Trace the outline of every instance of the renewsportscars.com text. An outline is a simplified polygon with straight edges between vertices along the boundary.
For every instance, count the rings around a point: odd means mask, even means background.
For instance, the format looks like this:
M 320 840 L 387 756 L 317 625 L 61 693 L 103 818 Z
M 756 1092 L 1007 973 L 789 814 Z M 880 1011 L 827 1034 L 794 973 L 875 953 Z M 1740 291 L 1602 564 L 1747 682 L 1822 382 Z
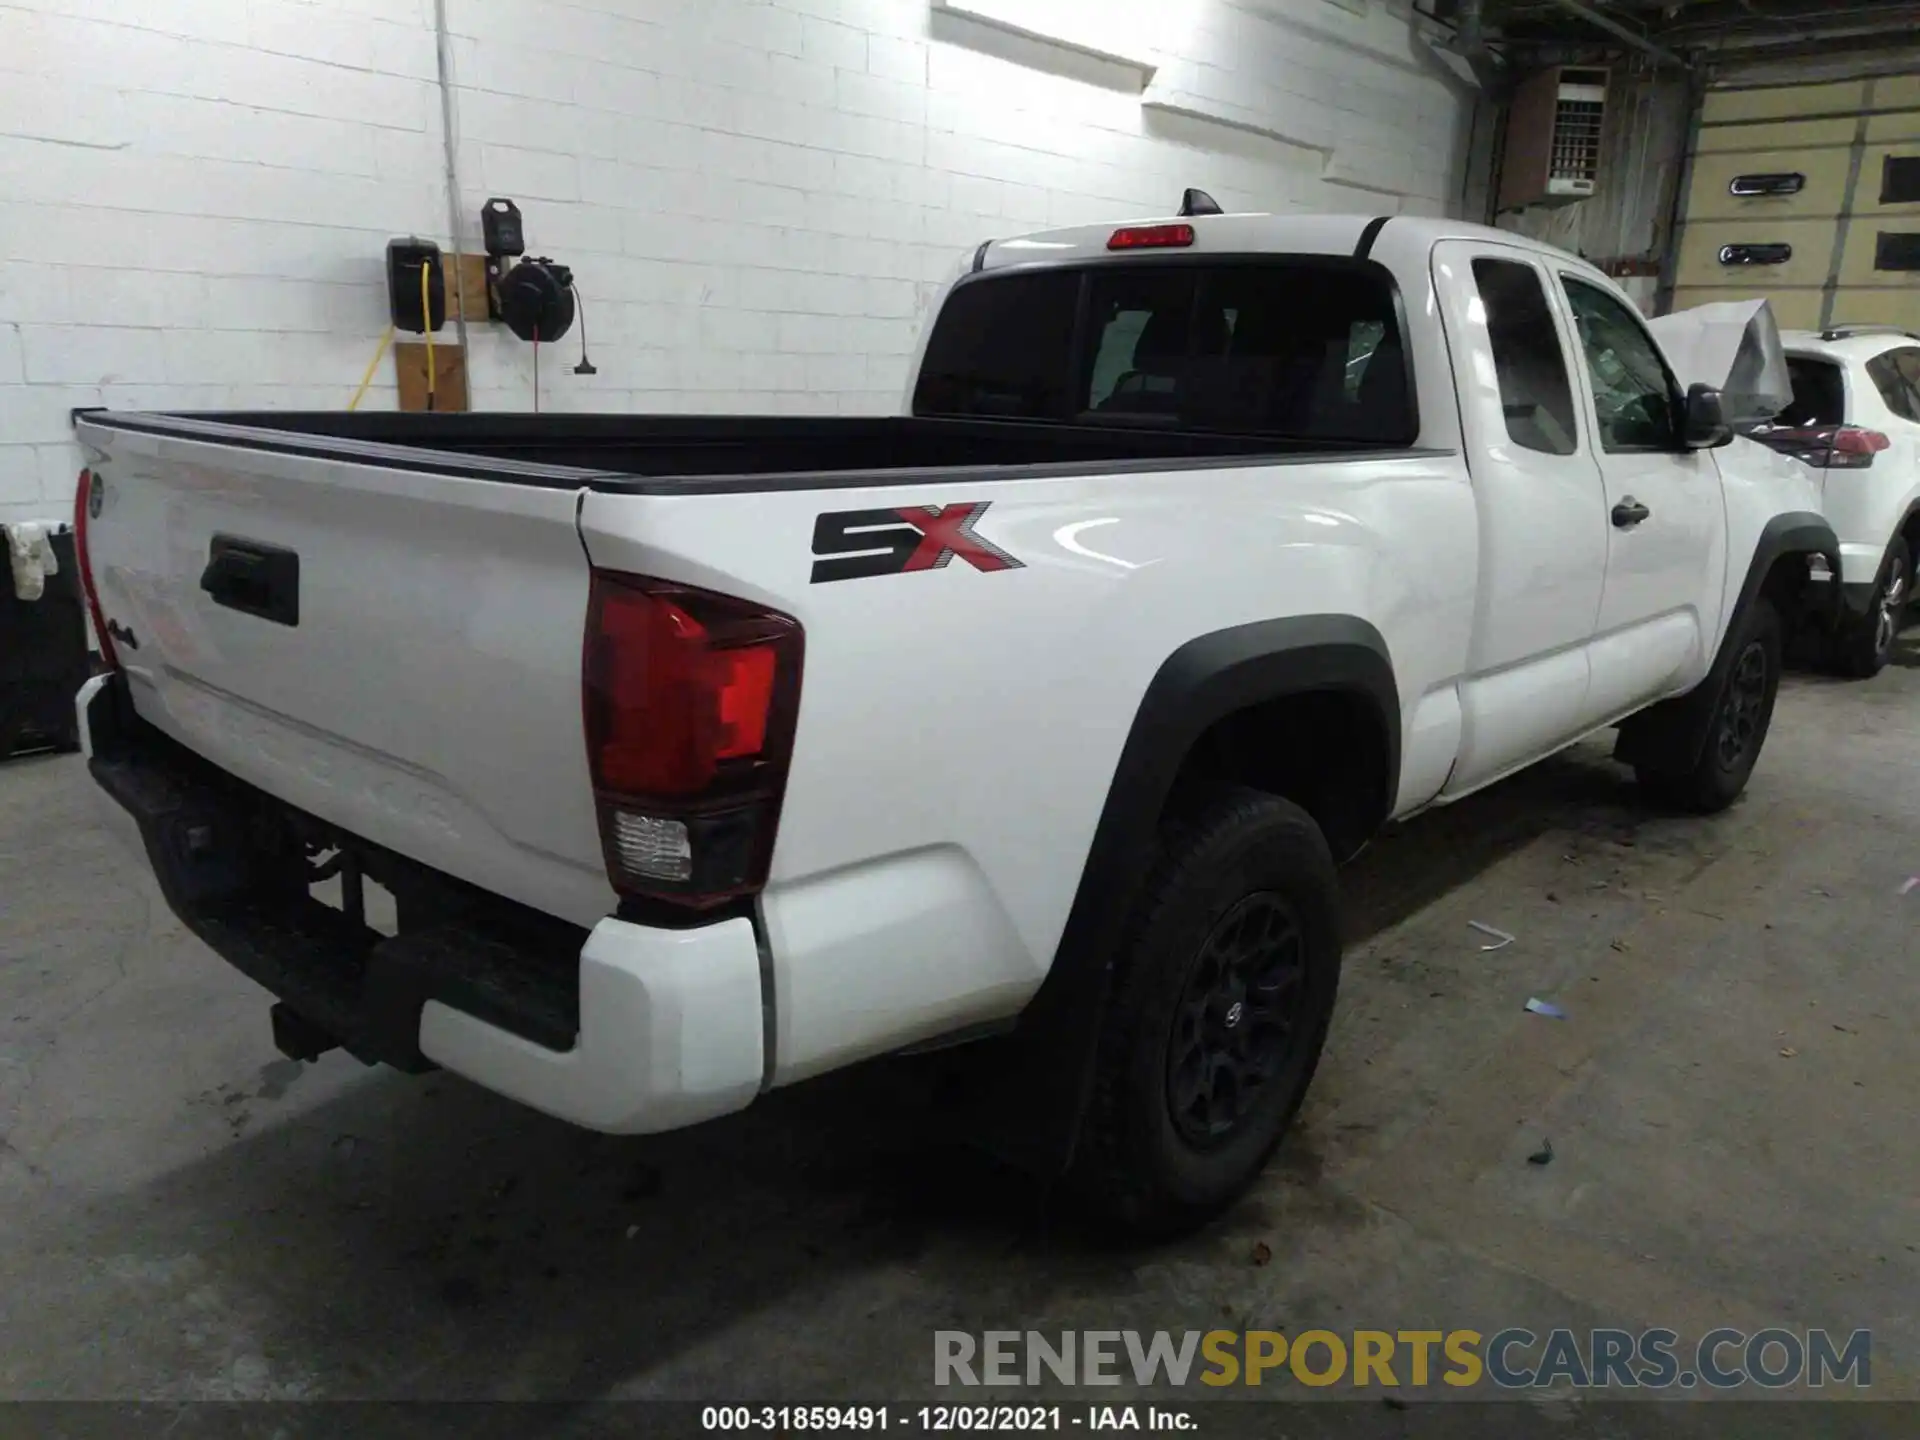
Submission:
M 1687 1343 L 1675 1330 L 1555 1329 L 1542 1334 L 1516 1327 L 1485 1334 L 1477 1330 L 1231 1331 L 935 1331 L 933 1381 L 940 1386 L 1104 1385 L 1249 1386 L 1296 1384 L 1311 1387 L 1484 1386 L 1515 1390 L 1563 1386 L 1616 1389 L 1780 1387 L 1871 1384 L 1871 1332 L 1857 1329 L 1839 1338 L 1825 1330 L 1772 1328 L 1752 1332 L 1719 1328 Z

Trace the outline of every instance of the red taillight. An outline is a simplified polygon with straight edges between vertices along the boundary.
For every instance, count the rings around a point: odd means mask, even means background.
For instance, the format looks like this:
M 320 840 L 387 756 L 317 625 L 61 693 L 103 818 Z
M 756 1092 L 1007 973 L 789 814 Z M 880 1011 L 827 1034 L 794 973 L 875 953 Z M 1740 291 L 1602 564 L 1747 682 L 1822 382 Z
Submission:
M 1125 227 L 1115 231 L 1109 239 L 1107 248 L 1112 251 L 1152 248 L 1174 248 L 1191 246 L 1195 239 L 1195 228 L 1189 224 L 1162 224 L 1147 226 Z
M 719 760 L 756 756 L 764 748 L 778 659 L 771 645 L 763 644 L 739 650 L 720 652 L 716 658 L 725 668 L 719 684 L 719 717 L 720 743 L 715 753 Z
M 583 669 L 586 736 L 609 878 L 620 892 L 705 906 L 757 890 L 765 880 L 797 715 L 802 631 L 790 617 L 729 597 L 639 577 L 595 571 L 592 581 Z
M 95 478 L 90 469 L 84 468 L 79 473 L 76 488 L 74 526 L 75 548 L 81 583 L 92 625 L 102 658 L 108 668 L 118 669 L 117 656 L 105 622 L 94 582 L 88 537 Z
M 1751 432 L 1754 438 L 1817 469 L 1859 469 L 1871 467 L 1876 454 L 1889 448 L 1891 440 L 1884 432 L 1855 426 L 1817 426 L 1763 426 Z
M 1887 435 L 1879 431 L 1860 427 L 1844 426 L 1835 431 L 1832 440 L 1832 448 L 1837 456 L 1842 455 L 1865 458 L 1851 463 L 1871 463 L 1871 458 L 1874 454 L 1889 448 L 1891 442 Z

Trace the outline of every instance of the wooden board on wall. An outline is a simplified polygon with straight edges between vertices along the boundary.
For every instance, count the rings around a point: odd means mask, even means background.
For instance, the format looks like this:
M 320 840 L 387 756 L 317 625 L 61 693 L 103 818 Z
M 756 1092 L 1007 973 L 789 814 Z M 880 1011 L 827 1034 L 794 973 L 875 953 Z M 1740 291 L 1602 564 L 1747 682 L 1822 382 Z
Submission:
M 424 342 L 407 341 L 394 343 L 393 352 L 400 411 L 427 411 L 427 347 Z M 469 409 L 464 356 L 457 345 L 436 343 L 433 347 L 435 378 L 434 410 L 441 412 L 460 412 Z
M 447 318 L 450 323 L 461 316 L 462 299 L 465 305 L 464 318 L 470 323 L 484 323 L 488 320 L 486 258 L 484 254 L 462 254 L 458 259 L 458 284 L 450 272 L 447 277 Z

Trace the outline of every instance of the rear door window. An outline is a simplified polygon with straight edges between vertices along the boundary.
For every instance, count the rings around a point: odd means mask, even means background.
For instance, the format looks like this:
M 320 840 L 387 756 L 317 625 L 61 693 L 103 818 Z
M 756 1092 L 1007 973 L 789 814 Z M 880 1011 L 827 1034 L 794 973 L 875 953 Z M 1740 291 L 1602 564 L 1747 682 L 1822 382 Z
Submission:
M 1517 446 L 1558 456 L 1575 454 L 1578 432 L 1565 352 L 1539 271 L 1528 263 L 1491 258 L 1475 258 L 1472 269 L 1486 320 L 1508 436 Z
M 957 287 L 936 323 L 915 395 L 914 413 L 1050 419 L 1080 424 L 1195 429 L 1379 446 L 1411 445 L 1419 429 L 1392 281 L 1381 267 L 1334 258 L 1288 257 L 1282 261 L 1218 265 L 1142 262 L 983 277 Z
M 1910 420 L 1920 419 L 1920 348 L 1903 347 L 1875 357 L 1864 367 L 1887 406 L 1897 415 Z
M 1903 383 L 1910 405 L 1910 418 L 1920 418 L 1920 347 L 1906 346 L 1892 352 L 1891 359 L 1895 370 Z

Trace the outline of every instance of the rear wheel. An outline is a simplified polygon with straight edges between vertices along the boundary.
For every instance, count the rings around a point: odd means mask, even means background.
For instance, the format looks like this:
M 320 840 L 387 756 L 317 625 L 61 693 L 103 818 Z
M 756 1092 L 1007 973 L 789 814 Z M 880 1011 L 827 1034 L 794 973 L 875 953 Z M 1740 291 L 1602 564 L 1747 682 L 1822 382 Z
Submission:
M 1668 769 L 1656 763 L 1636 765 L 1636 777 L 1644 790 L 1662 803 L 1705 814 L 1725 809 L 1742 792 L 1762 749 L 1769 729 L 1781 672 L 1782 623 L 1772 603 L 1763 598 L 1754 602 L 1732 642 L 1733 661 L 1721 682 L 1707 738 L 1696 761 L 1686 770 Z
M 1851 621 L 1839 637 L 1836 659 L 1841 672 L 1859 678 L 1873 677 L 1888 663 L 1912 598 L 1913 558 L 1904 538 L 1896 536 L 1887 550 L 1865 615 Z
M 1287 800 L 1248 790 L 1231 788 L 1163 826 L 1156 861 L 1134 907 L 1098 1049 L 1095 1091 L 1075 1166 L 1077 1189 L 1106 1220 L 1132 1234 L 1163 1235 L 1190 1228 L 1228 1205 L 1252 1184 L 1298 1110 L 1318 1061 L 1336 995 L 1340 962 L 1335 869 L 1326 841 L 1311 817 Z

